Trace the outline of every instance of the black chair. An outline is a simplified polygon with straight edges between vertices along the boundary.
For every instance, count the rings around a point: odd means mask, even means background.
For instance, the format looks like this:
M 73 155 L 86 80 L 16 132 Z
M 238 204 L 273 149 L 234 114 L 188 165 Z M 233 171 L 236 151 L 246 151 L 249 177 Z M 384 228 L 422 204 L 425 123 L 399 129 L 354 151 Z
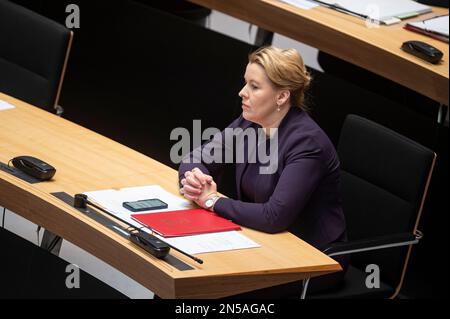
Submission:
M 304 282 L 303 297 L 310 298 L 395 298 L 400 291 L 405 274 L 412 245 L 417 243 L 422 235 L 417 229 L 437 154 L 425 147 L 393 131 L 366 119 L 355 115 L 350 115 L 345 119 L 338 146 L 338 153 L 341 160 L 343 205 L 347 223 L 348 242 L 333 245 L 324 251 L 330 256 L 351 254 L 351 261 L 341 285 L 329 291 L 307 295 L 308 280 Z M 367 265 L 376 265 L 379 270 L 380 286 L 375 288 L 366 284 L 366 279 L 373 270 L 366 272 Z
M 75 283 L 69 276 L 73 275 L 74 271 L 70 268 L 66 269 L 69 263 L 26 240 L 3 228 L 0 228 L 0 248 L 2 257 L 0 263 L 0 272 L 2 276 L 0 287 L 0 299 L 21 299 L 25 298 L 42 299 L 103 299 L 107 298 L 122 299 L 127 299 L 126 296 L 82 270 L 79 273 L 79 287 L 68 288 L 65 282 Z
M 47 110 L 61 112 L 58 106 L 58 102 L 66 66 L 72 42 L 73 33 L 60 24 L 18 5 L 5 0 L 0 0 L 0 91 Z

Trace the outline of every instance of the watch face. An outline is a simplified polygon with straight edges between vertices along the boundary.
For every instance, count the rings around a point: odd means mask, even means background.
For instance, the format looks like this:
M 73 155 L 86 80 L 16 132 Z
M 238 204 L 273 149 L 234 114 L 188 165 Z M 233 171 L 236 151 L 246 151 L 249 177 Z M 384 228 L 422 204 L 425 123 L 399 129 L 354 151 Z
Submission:
M 212 199 L 208 199 L 205 203 L 205 206 L 209 208 L 210 207 L 212 206 L 213 202 L 213 200 Z

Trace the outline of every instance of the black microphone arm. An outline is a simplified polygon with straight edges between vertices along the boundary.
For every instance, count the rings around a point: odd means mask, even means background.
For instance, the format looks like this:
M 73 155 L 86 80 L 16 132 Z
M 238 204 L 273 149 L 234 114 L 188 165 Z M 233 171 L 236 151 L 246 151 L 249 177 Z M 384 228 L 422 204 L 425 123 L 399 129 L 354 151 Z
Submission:
M 153 235 L 147 233 L 127 222 L 122 220 L 113 214 L 101 207 L 89 201 L 88 196 L 84 194 L 75 194 L 74 199 L 74 207 L 77 208 L 86 209 L 88 204 L 93 207 L 124 223 L 137 230 L 137 233 L 133 233 L 127 230 L 131 241 L 139 246 L 156 257 L 162 259 L 167 256 L 171 248 L 181 253 L 194 260 L 199 264 L 203 264 L 203 260 L 198 258 L 183 251 L 177 248 Z M 147 228 L 153 231 L 150 227 L 145 227 Z

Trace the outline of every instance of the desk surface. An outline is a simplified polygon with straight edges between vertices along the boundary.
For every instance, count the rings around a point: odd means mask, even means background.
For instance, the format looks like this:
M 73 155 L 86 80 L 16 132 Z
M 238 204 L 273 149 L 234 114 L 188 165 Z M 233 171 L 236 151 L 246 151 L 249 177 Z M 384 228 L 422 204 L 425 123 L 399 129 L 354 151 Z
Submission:
M 303 10 L 277 0 L 226 0 L 189 0 L 195 3 L 225 13 L 256 25 L 270 31 L 281 34 L 353 63 L 405 86 L 445 105 L 449 105 L 449 92 L 448 88 L 449 72 L 449 44 L 403 29 L 406 22 L 421 20 L 440 14 L 448 14 L 449 10 L 441 8 L 434 8 L 432 13 L 406 20 L 399 24 L 374 28 L 369 28 L 363 19 L 338 12 L 329 8 L 319 7 L 309 10 Z M 441 50 L 444 54 L 443 63 L 436 65 L 426 62 L 404 52 L 400 48 L 401 44 L 409 40 L 419 40 L 430 44 Z
M 205 261 L 203 265 L 197 264 L 187 257 L 172 250 L 171 254 L 191 266 L 193 270 L 180 271 L 148 254 L 127 240 L 92 220 L 50 194 L 63 191 L 71 195 L 86 191 L 158 184 L 177 195 L 177 171 L 122 145 L 73 123 L 13 98 L 0 93 L 0 99 L 13 104 L 17 108 L 0 111 L 0 161 L 5 163 L 15 156 L 24 155 L 35 156 L 58 168 L 52 181 L 30 184 L 0 170 L 0 205 L 9 209 L 29 220 L 42 226 L 103 260 L 164 298 L 217 298 L 298 280 L 310 276 L 315 276 L 341 270 L 339 264 L 302 240 L 287 232 L 272 235 L 244 228 L 242 233 L 261 244 L 260 248 L 203 254 L 197 255 Z

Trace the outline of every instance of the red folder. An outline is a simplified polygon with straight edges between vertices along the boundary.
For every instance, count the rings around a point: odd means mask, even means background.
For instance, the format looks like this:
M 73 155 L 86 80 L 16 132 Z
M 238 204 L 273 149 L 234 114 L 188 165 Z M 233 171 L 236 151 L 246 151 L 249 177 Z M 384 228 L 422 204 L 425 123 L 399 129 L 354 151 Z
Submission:
M 183 236 L 207 233 L 219 232 L 235 230 L 241 230 L 240 226 L 211 212 L 204 209 L 190 209 L 186 210 L 183 210 L 155 213 L 133 214 L 130 216 L 164 237 L 172 237 Z

